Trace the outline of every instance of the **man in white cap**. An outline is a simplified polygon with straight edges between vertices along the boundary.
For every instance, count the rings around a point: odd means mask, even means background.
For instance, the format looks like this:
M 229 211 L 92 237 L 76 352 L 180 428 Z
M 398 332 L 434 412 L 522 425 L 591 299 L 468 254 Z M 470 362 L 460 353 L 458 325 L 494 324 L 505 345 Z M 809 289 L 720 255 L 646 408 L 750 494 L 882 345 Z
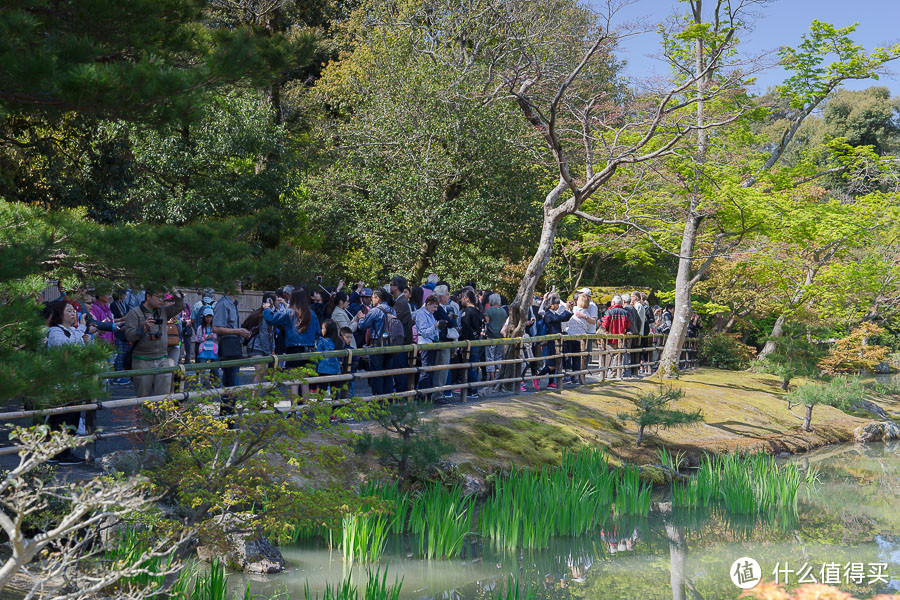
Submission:
M 599 316 L 598 308 L 592 299 L 592 291 L 586 287 L 578 290 L 578 294 L 584 294 L 591 298 L 588 310 L 590 318 L 586 319 L 588 323 L 588 333 L 592 334 L 596 333 L 597 324 Z

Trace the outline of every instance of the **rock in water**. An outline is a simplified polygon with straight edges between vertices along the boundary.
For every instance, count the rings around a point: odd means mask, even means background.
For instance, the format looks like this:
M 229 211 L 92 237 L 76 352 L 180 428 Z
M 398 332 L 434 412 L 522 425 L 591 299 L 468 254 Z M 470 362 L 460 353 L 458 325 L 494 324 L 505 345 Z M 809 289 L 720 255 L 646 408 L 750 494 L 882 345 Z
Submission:
M 886 441 L 896 439 L 900 439 L 900 426 L 891 421 L 886 421 L 882 422 L 871 422 L 856 428 L 854 432 L 856 443 L 867 443 L 881 441 Z
M 199 559 L 208 562 L 217 557 L 232 569 L 250 573 L 270 574 L 282 572 L 285 566 L 285 561 L 280 551 L 264 537 L 258 527 L 251 524 L 249 515 L 238 515 L 228 514 L 219 523 L 223 536 L 217 543 L 198 547 L 197 552 Z

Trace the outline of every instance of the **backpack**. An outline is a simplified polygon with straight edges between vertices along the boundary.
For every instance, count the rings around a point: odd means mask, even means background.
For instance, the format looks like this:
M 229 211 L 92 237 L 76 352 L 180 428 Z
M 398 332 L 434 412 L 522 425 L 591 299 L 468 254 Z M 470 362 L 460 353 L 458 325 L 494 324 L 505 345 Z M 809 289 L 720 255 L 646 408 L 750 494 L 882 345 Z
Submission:
M 178 346 L 181 340 L 181 334 L 178 323 L 174 322 L 168 322 L 167 325 L 167 344 L 169 348 Z
M 259 335 L 261 325 L 263 318 L 263 308 L 258 308 L 249 314 L 244 320 L 241 325 L 241 327 L 250 331 L 250 337 L 243 340 L 243 344 L 246 346 L 250 344 L 253 339 Z
M 260 324 L 263 318 L 263 308 L 258 308 L 252 312 L 246 317 L 240 327 L 249 330 L 252 332 L 254 328 L 258 330 Z
M 393 314 L 383 309 L 381 309 L 384 314 L 384 318 L 380 337 L 379 341 L 377 345 L 382 346 L 400 346 L 404 344 L 405 339 L 405 335 L 403 326 L 399 319 Z

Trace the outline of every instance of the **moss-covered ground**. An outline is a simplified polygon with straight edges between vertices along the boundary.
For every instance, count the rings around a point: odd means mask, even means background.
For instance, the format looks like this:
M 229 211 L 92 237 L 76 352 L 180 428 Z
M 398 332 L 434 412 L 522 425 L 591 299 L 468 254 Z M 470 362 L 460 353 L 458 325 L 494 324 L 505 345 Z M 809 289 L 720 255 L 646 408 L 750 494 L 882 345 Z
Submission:
M 679 380 L 662 383 L 684 389 L 685 395 L 675 407 L 686 410 L 702 409 L 705 419 L 704 423 L 676 429 L 645 432 L 645 441 L 641 448 L 634 447 L 637 431 L 633 424 L 624 424 L 617 415 L 634 410 L 633 401 L 638 394 L 661 384 L 658 380 L 607 382 L 570 389 L 503 398 L 488 398 L 467 404 L 438 407 L 429 414 L 440 423 L 439 435 L 456 447 L 452 462 L 486 472 L 511 465 L 536 466 L 558 463 L 563 450 L 586 444 L 607 446 L 614 461 L 628 461 L 644 464 L 658 462 L 657 447 L 685 452 L 690 463 L 696 461 L 701 453 L 712 451 L 748 451 L 759 449 L 772 453 L 805 451 L 826 444 L 853 440 L 853 429 L 871 419 L 852 416 L 829 406 L 815 406 L 811 432 L 801 431 L 799 420 L 789 412 L 777 378 L 764 374 L 707 369 L 700 369 L 683 375 Z M 897 407 L 884 406 L 888 412 Z

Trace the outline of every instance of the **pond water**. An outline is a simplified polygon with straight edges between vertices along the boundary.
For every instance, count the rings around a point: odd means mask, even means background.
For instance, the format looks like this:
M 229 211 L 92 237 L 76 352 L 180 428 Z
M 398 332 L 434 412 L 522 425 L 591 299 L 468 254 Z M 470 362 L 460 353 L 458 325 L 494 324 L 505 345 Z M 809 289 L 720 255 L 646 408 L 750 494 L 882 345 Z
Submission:
M 428 561 L 412 557 L 408 540 L 393 538 L 379 566 L 388 570 L 388 582 L 403 578 L 401 599 L 489 599 L 514 575 L 522 586 L 533 588 L 537 598 L 556 599 L 582 598 L 703 600 L 737 597 L 740 591 L 731 580 L 732 563 L 743 556 L 757 560 L 765 580 L 774 580 L 774 570 L 794 588 L 800 579 L 830 582 L 862 599 L 880 593 L 900 593 L 900 443 L 863 446 L 833 446 L 793 459 L 804 468 L 815 467 L 820 471 L 820 486 L 801 492 L 798 514 L 736 517 L 718 510 L 696 511 L 671 509 L 664 494 L 656 498 L 648 518 L 610 519 L 606 526 L 586 537 L 553 539 L 549 548 L 538 551 L 497 552 L 473 539 L 461 559 Z M 232 575 L 231 584 L 242 589 L 248 581 L 253 592 L 265 598 L 287 591 L 291 599 L 303 598 L 307 584 L 312 596 L 321 596 L 327 582 L 334 586 L 349 574 L 339 551 L 329 552 L 326 547 L 304 546 L 282 548 L 289 567 L 284 574 L 262 578 Z M 352 568 L 353 581 L 365 587 L 365 568 Z

